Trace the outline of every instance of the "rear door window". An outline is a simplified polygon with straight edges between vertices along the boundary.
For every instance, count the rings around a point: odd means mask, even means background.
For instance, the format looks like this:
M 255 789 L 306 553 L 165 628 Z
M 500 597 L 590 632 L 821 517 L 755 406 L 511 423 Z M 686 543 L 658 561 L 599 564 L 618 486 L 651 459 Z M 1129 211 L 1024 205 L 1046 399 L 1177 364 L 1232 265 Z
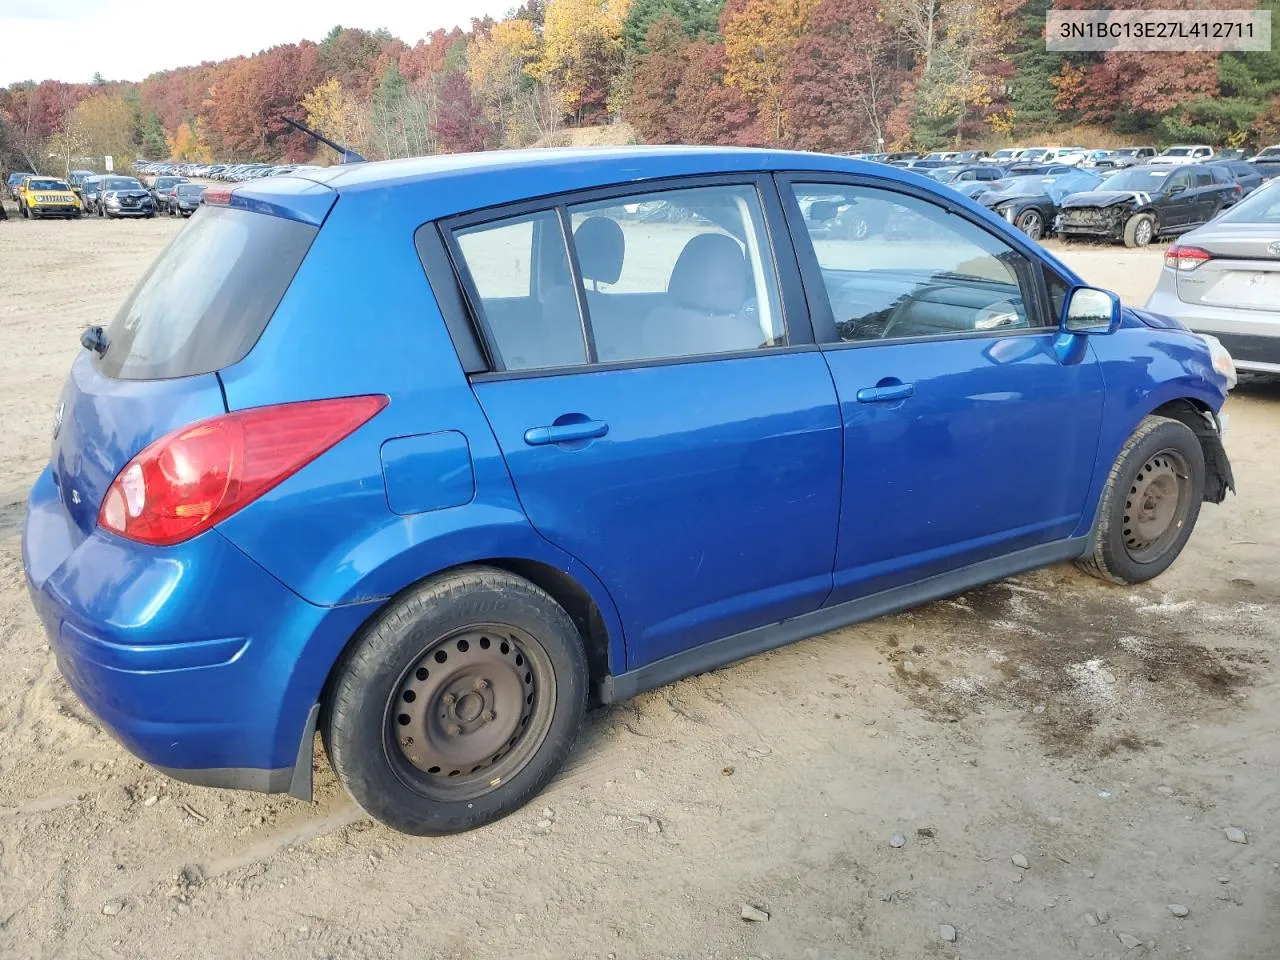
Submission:
M 113 378 L 142 380 L 183 377 L 216 371 L 242 359 L 261 335 L 306 254 L 319 228 L 292 220 L 228 207 L 207 207 L 186 226 L 156 260 L 121 307 L 106 332 L 108 350 L 97 362 L 102 373 Z

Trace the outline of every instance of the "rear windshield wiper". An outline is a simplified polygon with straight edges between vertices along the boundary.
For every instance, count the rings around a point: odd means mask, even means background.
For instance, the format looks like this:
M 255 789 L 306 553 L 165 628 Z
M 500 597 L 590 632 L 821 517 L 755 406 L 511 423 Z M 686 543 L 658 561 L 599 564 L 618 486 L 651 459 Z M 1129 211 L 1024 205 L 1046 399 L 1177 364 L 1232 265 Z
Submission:
M 80 342 L 84 348 L 92 351 L 99 356 L 104 355 L 109 345 L 102 326 L 95 325 L 89 327 L 81 333 Z

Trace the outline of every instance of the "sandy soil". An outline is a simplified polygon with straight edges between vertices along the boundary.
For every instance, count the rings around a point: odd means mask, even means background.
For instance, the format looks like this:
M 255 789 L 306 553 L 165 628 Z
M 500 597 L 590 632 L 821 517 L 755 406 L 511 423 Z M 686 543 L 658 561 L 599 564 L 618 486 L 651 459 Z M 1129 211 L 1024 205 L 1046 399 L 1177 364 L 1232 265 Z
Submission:
M 1205 510 L 1185 556 L 1159 581 L 1136 590 L 1108 587 L 1061 566 L 820 638 L 593 713 L 568 769 L 533 806 L 488 829 L 449 839 L 409 840 L 369 822 L 340 791 L 321 759 L 317 803 L 193 788 L 165 780 L 131 758 L 81 709 L 60 678 L 25 593 L 18 538 L 26 491 L 47 456 L 52 405 L 85 324 L 104 321 L 180 222 L 162 218 L 146 222 L 0 223 L 0 901 L 0 958 L 407 958 L 568 957 L 795 958 L 1273 958 L 1280 954 L 1280 820 L 1275 602 L 1280 599 L 1280 479 L 1272 452 L 1280 440 L 1280 388 L 1245 387 L 1230 401 L 1232 452 L 1241 496 Z M 1098 247 L 1064 251 L 1092 279 L 1141 302 L 1159 269 L 1159 254 Z M 743 922 L 743 903 L 768 911 L 768 922 Z M 1227 826 L 1244 829 L 1248 844 L 1227 841 Z

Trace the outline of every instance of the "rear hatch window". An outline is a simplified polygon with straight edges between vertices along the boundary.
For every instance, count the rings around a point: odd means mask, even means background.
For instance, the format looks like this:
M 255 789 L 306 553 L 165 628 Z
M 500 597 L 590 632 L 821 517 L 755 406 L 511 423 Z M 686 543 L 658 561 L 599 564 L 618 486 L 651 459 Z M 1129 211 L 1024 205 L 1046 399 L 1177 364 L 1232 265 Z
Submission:
M 319 228 L 299 221 L 234 208 L 206 206 L 196 215 L 153 264 L 124 303 L 106 331 L 107 351 L 95 363 L 102 374 L 119 379 L 146 380 L 178 378 L 216 371 L 241 360 L 259 338 L 305 256 Z

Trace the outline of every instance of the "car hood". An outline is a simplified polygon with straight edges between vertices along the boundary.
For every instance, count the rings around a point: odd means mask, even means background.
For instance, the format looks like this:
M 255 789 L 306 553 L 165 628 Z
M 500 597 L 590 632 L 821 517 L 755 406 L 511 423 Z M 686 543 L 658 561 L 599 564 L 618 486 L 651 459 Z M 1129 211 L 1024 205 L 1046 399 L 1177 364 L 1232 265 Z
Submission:
M 1189 332 L 1187 327 L 1174 317 L 1125 305 L 1122 310 L 1132 321 L 1148 327 L 1158 329 L 1179 330 Z
M 1116 190 L 1097 190 L 1073 194 L 1065 198 L 1060 205 L 1063 208 L 1092 207 L 1110 207 L 1122 204 L 1144 205 L 1150 202 L 1151 194 L 1138 191 Z
M 988 192 L 980 197 L 979 201 L 985 206 L 993 209 L 998 206 L 1007 204 L 1020 207 L 1038 202 L 1047 202 L 1048 198 L 1044 195 L 1034 195 Z

